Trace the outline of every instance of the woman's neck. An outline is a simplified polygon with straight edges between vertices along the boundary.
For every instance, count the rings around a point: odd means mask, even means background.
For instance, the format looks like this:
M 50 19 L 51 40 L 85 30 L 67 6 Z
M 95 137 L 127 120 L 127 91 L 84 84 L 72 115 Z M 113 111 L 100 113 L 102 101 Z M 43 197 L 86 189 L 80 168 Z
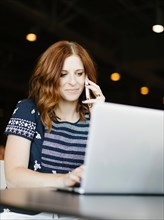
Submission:
M 56 107 L 55 112 L 57 117 L 62 121 L 75 122 L 79 120 L 79 112 L 77 112 L 77 103 L 68 102 L 64 102 L 60 101 L 58 105 L 58 107 Z

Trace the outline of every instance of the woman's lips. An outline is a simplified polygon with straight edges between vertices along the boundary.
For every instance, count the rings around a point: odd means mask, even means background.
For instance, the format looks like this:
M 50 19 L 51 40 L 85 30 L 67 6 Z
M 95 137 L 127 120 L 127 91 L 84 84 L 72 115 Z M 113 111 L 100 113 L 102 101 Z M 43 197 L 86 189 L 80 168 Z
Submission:
M 78 89 L 67 89 L 64 91 L 71 93 L 76 93 L 80 90 Z

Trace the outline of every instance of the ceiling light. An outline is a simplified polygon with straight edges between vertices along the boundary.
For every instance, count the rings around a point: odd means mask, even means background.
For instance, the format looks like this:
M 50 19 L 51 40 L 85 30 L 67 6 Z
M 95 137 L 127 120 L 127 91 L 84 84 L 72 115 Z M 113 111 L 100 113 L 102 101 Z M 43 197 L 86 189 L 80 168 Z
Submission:
M 40 27 L 36 26 L 32 27 L 31 27 L 28 34 L 26 36 L 26 40 L 31 41 L 29 42 L 33 42 L 37 40 L 40 32 Z
M 145 86 L 144 86 L 140 88 L 140 93 L 143 95 L 147 95 L 149 92 L 149 88 Z
M 152 30 L 156 33 L 160 33 L 164 31 L 164 27 L 162 25 L 158 24 L 154 25 L 153 24 Z
M 156 33 L 162 33 L 164 30 L 164 25 L 163 27 L 164 22 L 163 24 L 163 18 L 161 9 L 160 9 L 158 0 L 156 2 L 156 23 L 152 26 L 152 30 Z
M 37 40 L 37 35 L 34 33 L 28 33 L 26 36 L 26 40 L 31 41 L 29 42 L 33 42 Z
M 110 75 L 110 79 L 113 81 L 119 81 L 121 77 L 120 73 L 116 72 L 115 72 Z

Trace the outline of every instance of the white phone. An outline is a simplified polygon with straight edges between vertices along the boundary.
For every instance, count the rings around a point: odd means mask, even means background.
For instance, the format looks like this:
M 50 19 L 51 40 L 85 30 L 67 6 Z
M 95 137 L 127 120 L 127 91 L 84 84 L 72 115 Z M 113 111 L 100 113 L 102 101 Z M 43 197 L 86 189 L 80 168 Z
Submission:
M 86 75 L 85 84 L 85 91 L 86 99 L 89 100 L 90 100 L 91 96 L 90 95 L 90 91 L 87 86 L 88 84 L 88 78 Z M 92 106 L 92 104 L 88 104 L 89 108 L 93 107 Z
M 90 91 L 87 86 L 88 84 L 88 77 L 86 75 L 85 84 L 85 89 L 86 99 L 89 100 L 90 98 Z

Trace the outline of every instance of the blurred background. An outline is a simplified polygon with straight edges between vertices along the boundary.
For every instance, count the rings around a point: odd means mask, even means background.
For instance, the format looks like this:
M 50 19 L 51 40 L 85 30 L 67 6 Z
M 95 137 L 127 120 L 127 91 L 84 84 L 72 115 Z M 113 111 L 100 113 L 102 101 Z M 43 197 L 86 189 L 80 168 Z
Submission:
M 38 58 L 50 45 L 59 40 L 69 40 L 78 42 L 88 49 L 97 65 L 98 75 L 98 82 L 108 102 L 139 106 L 148 108 L 163 109 L 164 105 L 164 34 L 163 30 L 164 20 L 164 0 L 63 0 L 0 0 L 0 140 L 0 144 L 4 144 L 5 140 L 3 133 L 9 119 L 18 100 L 26 98 L 28 93 L 28 84 L 30 76 Z M 36 35 L 27 35 L 31 33 Z

